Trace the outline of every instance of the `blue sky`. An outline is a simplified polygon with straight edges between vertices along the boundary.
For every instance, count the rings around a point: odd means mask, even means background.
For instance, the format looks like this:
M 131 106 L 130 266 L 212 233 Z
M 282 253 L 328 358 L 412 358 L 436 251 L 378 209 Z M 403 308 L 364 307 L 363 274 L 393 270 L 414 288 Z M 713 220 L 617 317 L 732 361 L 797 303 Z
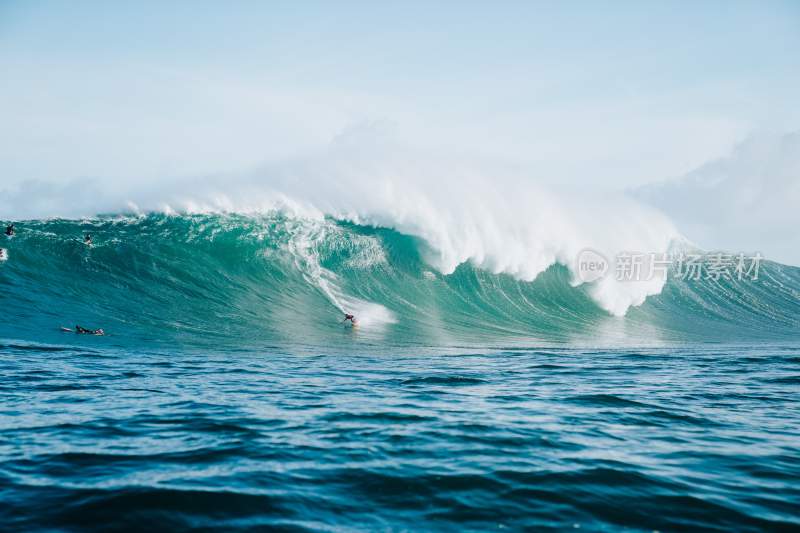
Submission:
M 349 126 L 376 121 L 389 123 L 399 141 L 426 150 L 503 160 L 523 167 L 536 180 L 627 187 L 681 175 L 706 162 L 729 154 L 736 143 L 761 130 L 790 131 L 800 128 L 800 2 L 405 2 L 401 3 L 355 2 L 4 2 L 0 3 L 0 175 L 5 186 L 33 179 L 60 182 L 89 178 L 112 184 L 130 184 L 212 173 L 245 171 L 266 161 L 318 150 Z

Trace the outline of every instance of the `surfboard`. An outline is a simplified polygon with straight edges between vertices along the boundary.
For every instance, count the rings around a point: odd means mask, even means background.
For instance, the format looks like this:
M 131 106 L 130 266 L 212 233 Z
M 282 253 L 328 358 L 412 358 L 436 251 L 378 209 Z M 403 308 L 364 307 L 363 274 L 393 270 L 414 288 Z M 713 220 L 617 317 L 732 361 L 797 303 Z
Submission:
M 63 327 L 60 328 L 62 332 L 74 332 L 75 330 L 69 328 Z

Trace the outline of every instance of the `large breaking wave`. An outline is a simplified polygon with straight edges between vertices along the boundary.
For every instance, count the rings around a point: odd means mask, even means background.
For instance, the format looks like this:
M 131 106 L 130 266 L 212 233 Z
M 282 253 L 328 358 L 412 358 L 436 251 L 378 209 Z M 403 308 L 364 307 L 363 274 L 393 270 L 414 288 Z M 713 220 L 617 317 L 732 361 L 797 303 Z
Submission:
M 298 215 L 295 208 L 252 214 L 159 214 L 97 217 L 81 220 L 36 220 L 20 223 L 17 237 L 6 241 L 8 260 L 0 263 L 0 299 L 5 319 L 0 325 L 0 338 L 64 342 L 59 326 L 103 327 L 111 334 L 101 342 L 199 345 L 254 346 L 279 343 L 319 345 L 354 342 L 423 345 L 522 342 L 561 342 L 602 344 L 797 339 L 800 332 L 800 269 L 769 262 L 763 262 L 758 280 L 681 281 L 670 277 L 665 286 L 627 288 L 624 284 L 576 284 L 570 265 L 571 245 L 558 246 L 520 233 L 518 247 L 497 227 L 465 226 L 462 232 L 415 226 L 413 216 L 398 216 L 390 229 L 355 212 L 341 217 Z M 363 322 L 358 330 L 345 329 L 340 322 L 343 312 L 354 312 Z M 621 236 L 624 245 L 646 249 L 633 233 Z M 90 248 L 80 241 L 85 231 L 93 234 L 96 244 Z M 652 242 L 667 247 L 669 232 L 655 235 Z M 539 236 L 547 232 L 542 228 L 531 230 Z M 441 221 L 452 215 L 439 211 Z M 627 313 L 618 312 L 622 300 Z
M 622 194 L 547 187 L 511 169 L 455 159 L 441 160 L 374 140 L 365 150 L 363 139 L 344 136 L 320 155 L 274 164 L 247 175 L 201 179 L 136 190 L 112 191 L 87 186 L 22 188 L 15 192 L 0 191 L 0 216 L 34 220 L 57 216 L 74 219 L 99 213 L 166 214 L 233 213 L 261 216 L 278 212 L 296 220 L 317 221 L 315 228 L 305 224 L 291 242 L 296 252 L 311 251 L 303 237 L 319 240 L 320 222 L 329 219 L 361 226 L 387 228 L 417 239 L 416 251 L 432 270 L 448 276 L 466 263 L 492 274 L 507 274 L 520 281 L 532 281 L 554 265 L 567 266 L 573 286 L 580 283 L 572 269 L 581 250 L 589 247 L 611 258 L 621 251 L 663 252 L 683 237 L 663 214 Z M 618 282 L 610 276 L 585 288 L 598 307 L 618 316 L 662 289 L 664 280 L 654 279 L 634 284 Z M 317 273 L 310 273 L 328 292 L 335 288 Z M 344 296 L 329 292 L 329 298 L 344 306 Z

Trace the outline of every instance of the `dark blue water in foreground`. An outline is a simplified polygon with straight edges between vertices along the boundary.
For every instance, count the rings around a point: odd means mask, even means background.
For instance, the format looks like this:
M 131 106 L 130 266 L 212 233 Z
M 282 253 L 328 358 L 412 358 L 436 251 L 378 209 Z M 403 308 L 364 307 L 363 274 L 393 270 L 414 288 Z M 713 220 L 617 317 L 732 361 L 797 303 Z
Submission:
M 46 346 L 0 341 L 0 528 L 6 530 L 208 530 L 263 529 L 328 531 L 421 530 L 738 530 L 800 530 L 800 346 L 665 348 L 640 350 L 532 349 L 409 349 L 358 353 L 290 353 L 277 347 L 251 351 L 136 351 L 116 349 L 106 338 L 79 338 L 80 348 Z

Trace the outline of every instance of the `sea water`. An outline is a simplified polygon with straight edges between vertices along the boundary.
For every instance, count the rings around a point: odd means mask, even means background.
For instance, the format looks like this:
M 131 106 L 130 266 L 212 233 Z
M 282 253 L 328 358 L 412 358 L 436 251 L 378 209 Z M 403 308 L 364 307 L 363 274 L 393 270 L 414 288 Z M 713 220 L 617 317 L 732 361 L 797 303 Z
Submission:
M 102 217 L 81 221 L 45 220 L 19 224 L 18 238 L 7 243 L 11 258 L 0 266 L 0 522 L 6 530 L 138 529 L 427 530 L 788 530 L 800 528 L 800 344 L 800 269 L 764 262 L 759 280 L 669 280 L 661 291 L 619 317 L 605 309 L 587 286 L 575 286 L 568 268 L 555 264 L 532 281 L 464 263 L 448 274 L 433 267 L 423 242 L 403 232 L 326 219 L 308 223 L 275 213 L 264 217 L 208 215 Z M 76 325 L 106 330 L 104 337 L 61 332 Z M 343 311 L 352 311 L 363 321 L 359 328 L 343 327 Z M 83 232 L 92 232 L 94 248 L 80 243 Z

